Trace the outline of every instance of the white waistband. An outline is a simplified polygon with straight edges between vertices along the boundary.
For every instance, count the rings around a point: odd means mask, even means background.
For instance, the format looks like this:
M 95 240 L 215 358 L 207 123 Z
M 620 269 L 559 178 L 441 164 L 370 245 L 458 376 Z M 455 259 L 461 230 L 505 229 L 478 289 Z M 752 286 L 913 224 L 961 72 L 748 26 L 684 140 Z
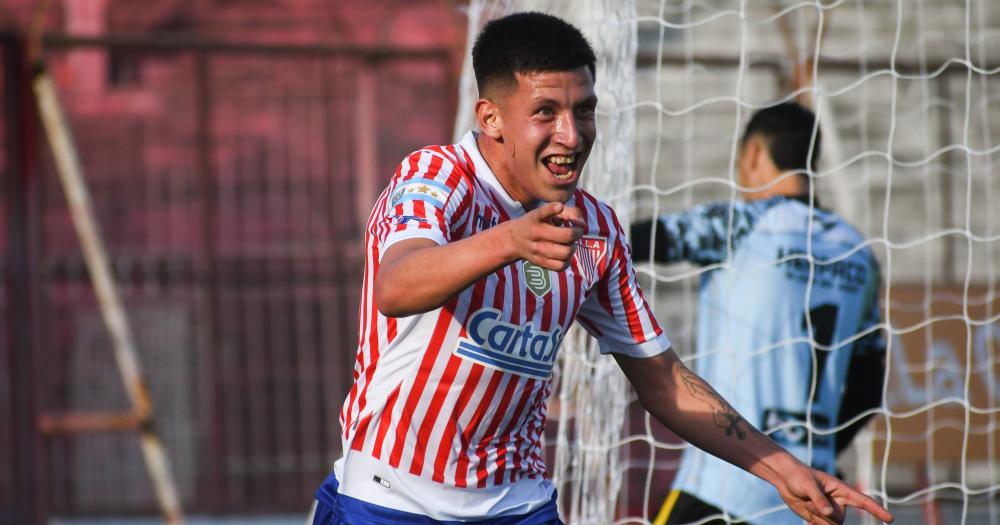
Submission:
M 372 457 L 357 452 L 348 454 L 336 461 L 334 469 L 339 485 L 339 493 L 377 505 L 397 510 L 419 514 L 439 520 L 457 520 L 527 514 L 543 506 L 551 500 L 555 487 L 549 480 L 540 478 L 523 478 L 512 484 L 479 488 L 462 488 L 443 484 L 395 469 Z

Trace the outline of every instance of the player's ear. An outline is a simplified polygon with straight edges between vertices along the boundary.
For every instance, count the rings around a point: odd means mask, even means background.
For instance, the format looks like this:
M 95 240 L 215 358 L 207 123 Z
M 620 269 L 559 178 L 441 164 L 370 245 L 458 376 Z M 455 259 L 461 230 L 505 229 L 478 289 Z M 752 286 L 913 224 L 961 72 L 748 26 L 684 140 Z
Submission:
M 502 140 L 502 123 L 499 111 L 499 107 L 491 100 L 484 98 L 480 98 L 476 103 L 475 110 L 478 124 L 483 133 L 496 140 Z
M 750 137 L 746 142 L 743 153 L 748 167 L 752 172 L 756 172 L 760 166 L 761 155 L 763 151 L 762 144 L 758 137 Z
M 769 181 L 762 180 L 763 176 L 762 170 L 766 161 L 765 156 L 769 154 L 767 152 L 766 143 L 759 137 L 755 136 L 749 138 L 746 143 L 743 153 L 745 157 L 746 167 L 749 178 L 750 185 L 756 188 Z

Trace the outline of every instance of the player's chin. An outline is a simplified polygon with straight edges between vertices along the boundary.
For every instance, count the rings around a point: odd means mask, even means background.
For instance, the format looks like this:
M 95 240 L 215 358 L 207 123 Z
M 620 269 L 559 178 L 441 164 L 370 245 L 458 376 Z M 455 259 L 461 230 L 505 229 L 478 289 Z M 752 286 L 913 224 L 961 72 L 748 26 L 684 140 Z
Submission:
M 547 194 L 545 200 L 551 202 L 557 200 L 564 202 L 572 196 L 578 186 L 579 180 L 579 172 L 574 170 L 573 172 L 557 175 L 548 170 L 543 168 L 543 175 L 546 179 L 544 191 Z
M 571 199 L 575 191 L 576 185 L 574 184 L 572 188 L 567 188 L 563 187 L 557 188 L 549 188 L 541 200 L 545 202 L 558 202 L 565 203 Z

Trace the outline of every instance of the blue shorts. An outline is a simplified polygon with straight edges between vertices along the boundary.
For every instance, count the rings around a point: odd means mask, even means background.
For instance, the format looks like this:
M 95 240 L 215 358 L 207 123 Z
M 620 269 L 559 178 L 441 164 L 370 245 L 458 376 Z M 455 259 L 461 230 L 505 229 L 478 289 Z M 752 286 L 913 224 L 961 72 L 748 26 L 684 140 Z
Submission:
M 472 521 L 441 521 L 425 516 L 379 506 L 348 496 L 338 494 L 339 483 L 332 472 L 315 494 L 317 501 L 317 506 L 312 525 L 394 525 L 403 524 L 428 525 L 564 525 L 558 516 L 557 503 L 557 493 L 553 493 L 552 499 L 544 506 L 528 514 L 513 516 L 508 516 Z

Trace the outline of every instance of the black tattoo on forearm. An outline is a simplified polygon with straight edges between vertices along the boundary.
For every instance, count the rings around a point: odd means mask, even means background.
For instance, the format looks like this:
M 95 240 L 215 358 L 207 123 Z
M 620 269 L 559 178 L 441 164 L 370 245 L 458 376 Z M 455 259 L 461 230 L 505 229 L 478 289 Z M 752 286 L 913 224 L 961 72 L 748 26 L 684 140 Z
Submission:
M 750 426 L 727 401 L 723 398 L 708 384 L 690 370 L 682 366 L 679 373 L 681 380 L 692 396 L 708 404 L 712 409 L 714 423 L 719 427 L 725 430 L 727 436 L 735 435 L 738 440 L 744 440 L 747 436 L 747 431 L 743 426 Z

